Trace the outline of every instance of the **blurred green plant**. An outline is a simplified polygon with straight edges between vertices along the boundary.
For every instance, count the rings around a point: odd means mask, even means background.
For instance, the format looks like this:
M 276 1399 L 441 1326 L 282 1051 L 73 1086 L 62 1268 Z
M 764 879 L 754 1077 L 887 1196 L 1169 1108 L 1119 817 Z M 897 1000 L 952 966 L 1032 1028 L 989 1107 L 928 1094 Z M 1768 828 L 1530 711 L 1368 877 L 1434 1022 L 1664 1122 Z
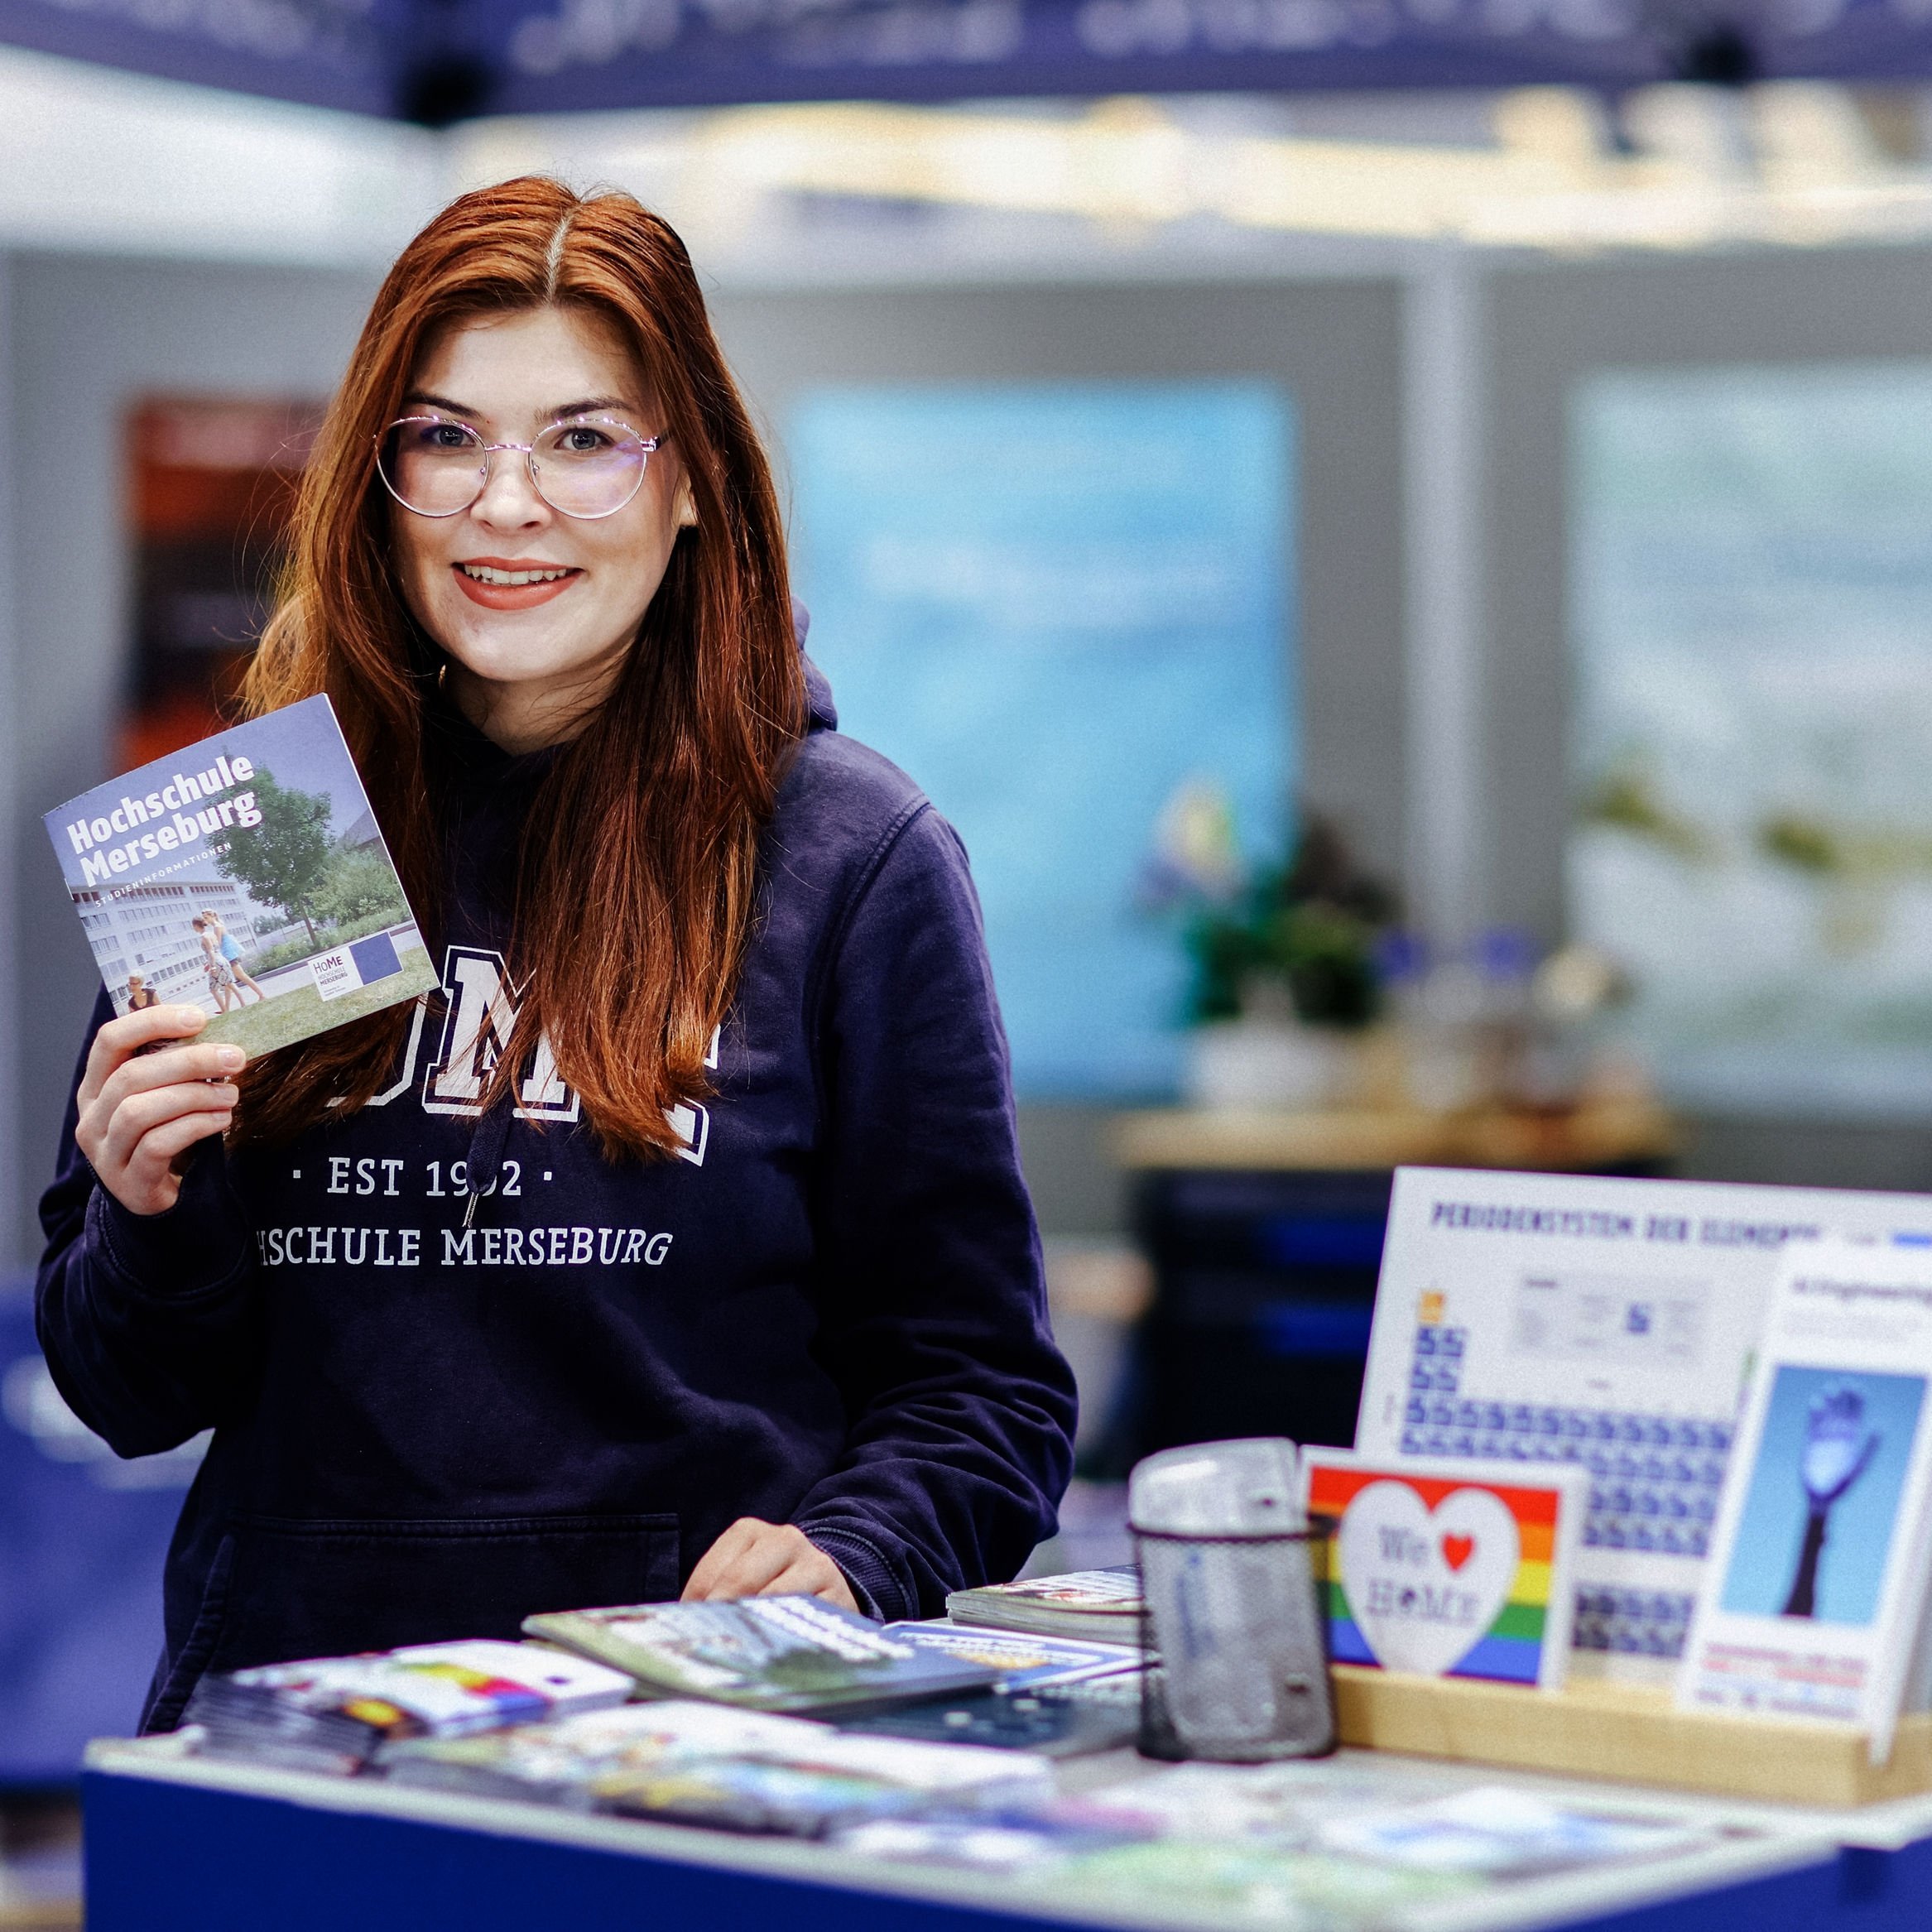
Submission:
M 1853 868 L 1843 840 L 1824 824 L 1795 813 L 1784 813 L 1766 819 L 1757 829 L 1757 843 L 1765 857 L 1808 874 L 1826 876 L 1843 873 Z
M 1684 859 L 1698 862 L 1713 856 L 1713 843 L 1709 835 L 1693 822 L 1669 809 L 1658 796 L 1650 775 L 1626 765 L 1605 774 L 1580 799 L 1576 812 L 1579 821 L 1620 829 L 1660 845 Z
M 1256 988 L 1271 980 L 1284 984 L 1295 1015 L 1306 1024 L 1352 1029 L 1369 1025 L 1382 1010 L 1382 976 L 1377 956 L 1377 939 L 1394 919 L 1398 906 L 1393 892 L 1358 866 L 1338 831 L 1320 816 L 1310 815 L 1289 863 L 1257 867 L 1229 901 L 1194 906 L 1183 930 L 1192 969 L 1186 1018 L 1195 1024 L 1238 1017 L 1251 1005 Z
M 1755 843 L 1762 856 L 1816 878 L 1883 880 L 1932 871 L 1932 839 L 1921 834 L 1891 828 L 1866 829 L 1833 824 L 1819 817 L 1791 810 L 1768 815 L 1756 827 Z

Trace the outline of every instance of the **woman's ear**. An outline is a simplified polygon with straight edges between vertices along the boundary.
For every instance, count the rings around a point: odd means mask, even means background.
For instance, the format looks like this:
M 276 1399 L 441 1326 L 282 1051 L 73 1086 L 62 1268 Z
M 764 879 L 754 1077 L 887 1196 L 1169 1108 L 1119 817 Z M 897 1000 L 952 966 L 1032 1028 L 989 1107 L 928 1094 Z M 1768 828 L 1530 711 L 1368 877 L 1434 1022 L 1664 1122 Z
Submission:
M 688 480 L 680 483 L 675 515 L 676 528 L 698 528 L 699 520 L 694 499 Z

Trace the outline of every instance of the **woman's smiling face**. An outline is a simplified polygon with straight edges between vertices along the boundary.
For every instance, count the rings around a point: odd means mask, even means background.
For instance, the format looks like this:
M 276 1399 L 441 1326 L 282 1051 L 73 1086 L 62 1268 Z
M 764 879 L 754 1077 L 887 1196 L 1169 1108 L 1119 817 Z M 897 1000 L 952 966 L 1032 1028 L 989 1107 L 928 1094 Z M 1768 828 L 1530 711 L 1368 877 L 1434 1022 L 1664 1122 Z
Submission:
M 611 686 L 666 570 L 680 524 L 694 521 L 677 453 L 667 445 L 650 456 L 637 493 L 616 513 L 597 519 L 565 516 L 538 496 L 521 452 L 504 449 L 492 456 L 488 486 L 465 512 L 442 517 L 424 517 L 392 502 L 390 527 L 403 592 L 412 613 L 450 660 L 450 684 L 462 711 L 504 748 L 520 752 L 568 738 Z M 432 412 L 471 425 L 487 443 L 530 443 L 561 416 L 584 413 L 620 419 L 645 439 L 662 434 L 654 399 L 617 328 L 594 313 L 549 307 L 466 322 L 432 338 L 412 373 L 404 406 L 410 414 Z

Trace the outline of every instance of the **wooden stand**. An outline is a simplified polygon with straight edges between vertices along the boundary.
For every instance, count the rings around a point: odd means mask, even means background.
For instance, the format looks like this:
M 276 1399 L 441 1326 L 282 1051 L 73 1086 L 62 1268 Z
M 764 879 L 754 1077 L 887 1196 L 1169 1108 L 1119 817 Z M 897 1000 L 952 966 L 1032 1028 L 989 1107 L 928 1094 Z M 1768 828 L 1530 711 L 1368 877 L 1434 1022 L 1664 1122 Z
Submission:
M 1353 1107 L 1312 1110 L 1163 1110 L 1125 1113 L 1115 1123 L 1113 1148 L 1120 1164 L 1129 1170 L 1378 1170 L 1414 1165 L 1577 1172 L 1625 1170 L 1666 1163 L 1677 1151 L 1678 1132 L 1671 1118 L 1652 1102 L 1608 1100 L 1546 1113 L 1491 1107 L 1451 1113 L 1432 1113 L 1412 1108 Z
M 1680 1712 L 1666 1690 L 1583 1680 L 1554 1693 L 1467 1680 L 1427 1678 L 1339 1665 L 1334 1670 L 1339 1730 L 1343 1742 L 1399 1752 L 1829 1808 L 1848 1808 L 1932 1790 L 1932 1713 L 1903 1718 L 1886 1764 L 1871 1764 L 1866 1733 L 1851 1726 Z

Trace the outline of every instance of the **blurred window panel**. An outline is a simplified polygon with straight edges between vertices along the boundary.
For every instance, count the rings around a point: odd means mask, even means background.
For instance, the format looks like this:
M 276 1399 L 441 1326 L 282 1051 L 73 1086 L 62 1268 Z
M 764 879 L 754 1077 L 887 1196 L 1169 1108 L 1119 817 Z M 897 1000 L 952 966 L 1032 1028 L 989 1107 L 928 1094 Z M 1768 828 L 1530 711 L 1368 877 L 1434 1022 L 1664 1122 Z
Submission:
M 1576 690 L 1568 884 L 1572 930 L 1622 960 L 1636 985 L 1632 1026 L 1673 1098 L 1723 1112 L 1932 1116 L 1932 364 L 1902 363 L 1608 374 L 1581 386 L 1572 408 L 1571 623 Z
M 1165 1094 L 1177 1079 L 1185 972 L 1176 913 L 1149 904 L 1148 882 L 1179 814 L 1222 819 L 1247 858 L 1280 851 L 1296 763 L 1292 696 L 1294 421 L 1290 398 L 1262 382 L 1151 382 L 819 389 L 802 396 L 786 428 L 796 502 L 795 567 L 813 620 L 810 648 L 831 678 L 843 728 L 905 767 L 959 829 L 971 856 L 1020 1089 L 1026 1098 L 1108 1100 Z
M 164 756 L 213 732 L 268 616 L 296 484 L 321 416 L 321 405 L 307 400 L 156 396 L 137 400 L 126 418 L 134 588 L 133 646 L 127 710 L 118 748 L 121 769 Z

